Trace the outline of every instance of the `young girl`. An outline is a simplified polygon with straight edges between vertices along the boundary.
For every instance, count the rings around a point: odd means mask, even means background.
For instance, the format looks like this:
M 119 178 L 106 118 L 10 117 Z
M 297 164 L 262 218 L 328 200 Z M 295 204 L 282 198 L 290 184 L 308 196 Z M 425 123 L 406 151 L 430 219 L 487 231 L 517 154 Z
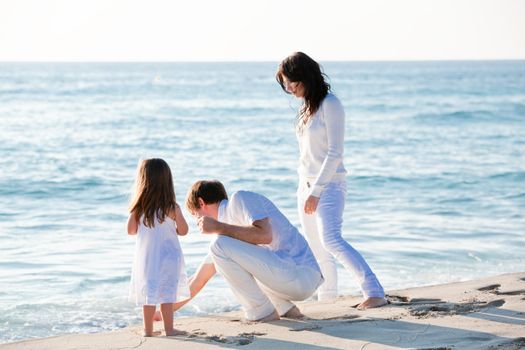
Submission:
M 359 305 L 359 309 L 378 307 L 386 304 L 383 287 L 370 267 L 358 251 L 342 238 L 342 221 L 346 191 L 345 168 L 343 164 L 345 117 L 342 105 L 338 98 L 330 92 L 330 86 L 325 80 L 326 75 L 322 72 L 318 63 L 302 52 L 296 52 L 282 61 L 276 74 L 277 81 L 286 93 L 292 94 L 303 102 L 298 114 L 296 133 L 299 144 L 300 155 L 298 172 L 300 176 L 298 192 L 298 206 L 301 224 L 304 232 L 321 268 L 325 281 L 318 291 L 318 300 L 327 300 L 337 297 L 337 271 L 334 257 L 358 278 L 365 300 Z
M 153 336 L 153 319 L 157 303 L 160 307 L 166 336 L 181 335 L 186 333 L 173 328 L 173 303 L 189 297 L 189 292 L 183 255 L 177 235 L 186 235 L 188 231 L 188 226 L 176 201 L 171 171 L 167 163 L 161 159 L 146 159 L 139 164 L 136 180 L 134 196 L 130 205 L 130 213 L 127 224 L 128 235 L 137 235 L 135 254 L 130 285 L 129 300 L 143 307 L 144 336 Z

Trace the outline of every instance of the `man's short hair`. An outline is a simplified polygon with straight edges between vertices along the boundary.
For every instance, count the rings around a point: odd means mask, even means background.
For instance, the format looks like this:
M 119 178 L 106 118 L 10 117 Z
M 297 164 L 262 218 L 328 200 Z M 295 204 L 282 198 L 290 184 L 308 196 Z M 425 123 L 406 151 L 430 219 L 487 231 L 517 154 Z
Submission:
M 189 211 L 193 212 L 198 209 L 201 209 L 197 198 L 202 198 L 203 202 L 207 204 L 219 203 L 224 199 L 228 199 L 226 191 L 223 184 L 217 180 L 201 180 L 194 183 L 190 189 L 187 196 L 186 201 L 186 206 Z

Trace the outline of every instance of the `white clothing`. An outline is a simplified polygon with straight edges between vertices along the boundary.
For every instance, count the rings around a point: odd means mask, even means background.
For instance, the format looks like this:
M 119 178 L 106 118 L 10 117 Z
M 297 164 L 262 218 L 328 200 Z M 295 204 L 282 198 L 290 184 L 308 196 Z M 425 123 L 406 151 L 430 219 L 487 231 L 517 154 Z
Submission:
M 262 195 L 248 191 L 239 191 L 232 194 L 229 200 L 222 200 L 218 209 L 218 221 L 240 226 L 250 226 L 254 221 L 269 218 L 272 231 L 272 242 L 267 245 L 260 245 L 268 248 L 281 258 L 292 259 L 294 263 L 303 266 L 308 266 L 314 269 L 319 269 L 319 266 L 308 244 L 302 235 L 298 231 L 270 200 Z
M 309 120 L 305 127 L 297 131 L 296 135 L 298 139 L 300 152 L 300 156 L 298 172 L 301 177 L 311 179 L 310 195 L 318 197 L 330 181 L 337 177 L 344 178 L 346 171 L 343 164 L 344 136 L 345 130 L 345 116 L 343 107 L 338 98 L 334 95 L 329 93 L 322 102 L 318 110 Z
M 176 224 L 174 220 L 167 216 L 162 223 L 155 217 L 155 225 L 151 228 L 144 225 L 142 216 L 139 222 L 136 241 L 134 261 L 132 271 L 129 293 L 129 300 L 135 302 L 137 306 L 171 303 L 189 298 L 190 293 L 185 268 L 184 259 L 176 230 Z
M 300 182 L 298 190 L 298 209 L 303 231 L 320 265 L 325 281 L 317 293 L 320 300 L 333 298 L 337 296 L 337 272 L 335 258 L 341 262 L 346 269 L 354 273 L 358 279 L 364 297 L 384 297 L 384 291 L 377 278 L 361 255 L 347 242 L 342 237 L 342 221 L 346 191 L 345 169 L 343 163 L 344 136 L 345 130 L 345 117 L 342 105 L 336 96 L 329 93 L 322 102 L 319 109 L 308 122 L 303 129 L 297 131 L 300 151 L 300 159 L 298 171 L 300 178 Z M 310 195 L 318 197 L 319 201 L 316 211 L 311 215 L 305 214 L 304 209 L 305 202 Z
M 226 280 L 242 306 L 247 320 L 258 320 L 269 315 L 275 310 L 282 316 L 294 306 L 293 301 L 305 300 L 313 294 L 323 280 L 319 268 L 296 264 L 291 258 L 284 258 L 266 247 L 249 243 L 226 236 L 220 234 L 210 247 L 211 255 L 217 270 Z
M 342 219 L 345 204 L 346 188 L 346 181 L 342 180 L 330 182 L 325 188 L 321 195 L 315 214 L 305 214 L 304 209 L 304 204 L 309 195 L 308 181 L 304 179 L 300 181 L 298 192 L 298 209 L 302 226 L 309 244 L 319 263 L 325 282 L 318 288 L 318 300 L 328 300 L 337 297 L 337 270 L 335 258 L 342 263 L 345 268 L 350 271 L 357 277 L 363 297 L 384 297 L 384 291 L 379 281 L 360 253 L 341 237 Z
M 229 200 L 224 200 L 219 204 L 218 221 L 239 226 L 250 226 L 255 221 L 268 218 L 272 229 L 272 242 L 267 245 L 255 245 L 220 234 L 210 248 L 211 256 L 218 272 L 226 279 L 245 311 L 247 320 L 257 320 L 269 315 L 275 308 L 281 316 L 294 306 L 291 300 L 303 300 L 309 297 L 323 281 L 319 266 L 312 252 L 305 239 L 272 202 L 262 195 L 246 191 L 240 191 L 233 194 Z

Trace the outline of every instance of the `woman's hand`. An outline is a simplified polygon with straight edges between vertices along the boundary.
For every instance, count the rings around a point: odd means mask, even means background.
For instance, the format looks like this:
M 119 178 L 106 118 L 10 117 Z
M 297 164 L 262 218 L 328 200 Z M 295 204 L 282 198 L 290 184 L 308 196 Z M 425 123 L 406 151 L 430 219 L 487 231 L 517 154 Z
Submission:
M 312 195 L 310 195 L 305 202 L 304 208 L 304 212 L 307 214 L 311 214 L 315 213 L 319 201 L 319 197 L 316 197 Z

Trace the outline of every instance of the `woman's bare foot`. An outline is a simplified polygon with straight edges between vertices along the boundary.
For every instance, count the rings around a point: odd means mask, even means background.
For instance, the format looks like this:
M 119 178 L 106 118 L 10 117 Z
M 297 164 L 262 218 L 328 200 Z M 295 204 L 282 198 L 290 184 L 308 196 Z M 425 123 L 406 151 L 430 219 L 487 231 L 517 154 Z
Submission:
M 162 315 L 160 310 L 156 310 L 153 317 L 153 321 L 162 321 Z
M 297 307 L 298 306 L 294 306 L 284 314 L 283 313 L 282 317 L 287 318 L 296 319 L 300 319 L 306 317 L 300 311 Z
M 267 316 L 262 318 L 258 320 L 253 321 L 255 322 L 268 322 L 273 321 L 281 319 L 280 318 L 276 310 L 275 309 L 272 313 Z
M 387 304 L 387 300 L 385 298 L 379 297 L 370 297 L 358 305 L 357 308 L 359 310 L 363 310 L 371 308 L 375 308 L 380 307 Z
M 177 336 L 185 335 L 189 334 L 185 331 L 183 331 L 174 329 L 170 331 L 166 331 L 166 336 Z

